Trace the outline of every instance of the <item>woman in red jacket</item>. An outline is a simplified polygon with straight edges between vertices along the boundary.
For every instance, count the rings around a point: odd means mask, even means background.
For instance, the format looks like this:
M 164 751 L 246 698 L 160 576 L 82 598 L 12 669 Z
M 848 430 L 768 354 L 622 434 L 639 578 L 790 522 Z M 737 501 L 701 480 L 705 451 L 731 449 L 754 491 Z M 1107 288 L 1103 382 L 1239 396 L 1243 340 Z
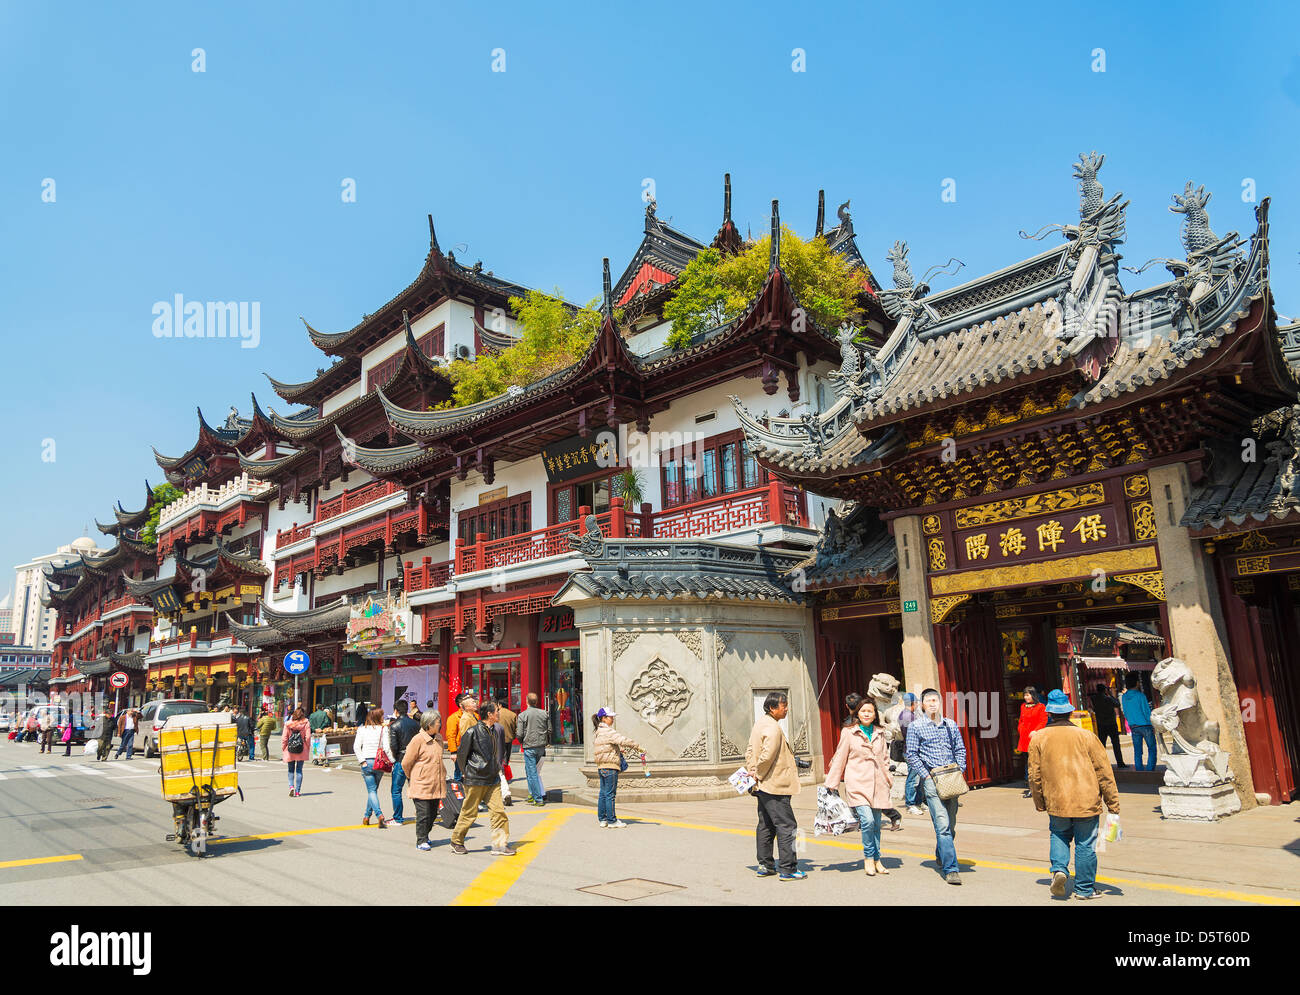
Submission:
M 1048 718 L 1045 705 L 1038 700 L 1037 690 L 1032 686 L 1028 686 L 1023 693 L 1023 699 L 1018 726 L 1018 738 L 1017 753 L 1026 758 L 1032 733 L 1045 727 Z M 1027 788 L 1024 793 L 1024 797 L 1031 797 L 1031 791 Z

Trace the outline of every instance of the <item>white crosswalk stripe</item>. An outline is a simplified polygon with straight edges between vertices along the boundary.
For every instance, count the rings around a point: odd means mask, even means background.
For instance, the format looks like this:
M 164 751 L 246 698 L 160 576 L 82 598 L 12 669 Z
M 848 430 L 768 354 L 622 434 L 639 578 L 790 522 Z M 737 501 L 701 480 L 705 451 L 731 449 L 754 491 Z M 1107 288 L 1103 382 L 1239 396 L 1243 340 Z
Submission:
M 78 773 L 95 776 L 105 776 L 106 771 L 82 764 L 72 764 L 62 769 L 69 771 L 74 771 Z
M 19 765 L 20 769 L 29 772 L 32 777 L 42 778 L 55 777 L 56 775 L 53 771 L 46 769 L 30 765 Z

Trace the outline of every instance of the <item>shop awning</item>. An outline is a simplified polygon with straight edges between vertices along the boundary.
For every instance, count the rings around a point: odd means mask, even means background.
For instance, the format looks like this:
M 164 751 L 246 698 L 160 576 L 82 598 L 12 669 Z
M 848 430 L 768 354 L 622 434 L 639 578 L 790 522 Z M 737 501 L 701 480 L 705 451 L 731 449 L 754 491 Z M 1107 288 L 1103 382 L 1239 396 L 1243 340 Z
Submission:
M 1079 656 L 1077 661 L 1090 669 L 1109 670 L 1130 670 L 1137 671 L 1154 669 L 1154 661 L 1127 661 L 1120 657 L 1101 657 Z

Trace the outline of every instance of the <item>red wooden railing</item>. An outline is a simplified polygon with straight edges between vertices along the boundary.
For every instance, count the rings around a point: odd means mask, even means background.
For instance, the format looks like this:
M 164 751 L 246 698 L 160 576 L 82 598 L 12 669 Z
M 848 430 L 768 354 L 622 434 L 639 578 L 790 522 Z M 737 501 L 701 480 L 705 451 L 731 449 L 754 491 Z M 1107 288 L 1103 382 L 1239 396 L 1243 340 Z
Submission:
M 449 578 L 454 575 L 454 561 L 433 564 L 430 557 L 424 557 L 421 564 L 416 567 L 412 561 L 406 561 L 404 573 L 404 589 L 407 593 L 445 586 Z
M 765 523 L 807 525 L 806 496 L 798 489 L 775 479 L 766 484 L 743 491 L 677 506 L 649 515 L 641 514 L 644 529 L 647 518 L 651 536 L 655 538 L 693 538 L 714 535 Z
M 131 594 L 126 594 L 105 603 L 102 608 L 102 613 L 107 614 L 129 605 L 137 605 L 142 608 L 149 609 L 149 605 L 138 602 Z
M 318 504 L 315 519 L 317 523 L 324 521 L 389 496 L 401 489 L 398 485 L 387 481 L 374 481 Z

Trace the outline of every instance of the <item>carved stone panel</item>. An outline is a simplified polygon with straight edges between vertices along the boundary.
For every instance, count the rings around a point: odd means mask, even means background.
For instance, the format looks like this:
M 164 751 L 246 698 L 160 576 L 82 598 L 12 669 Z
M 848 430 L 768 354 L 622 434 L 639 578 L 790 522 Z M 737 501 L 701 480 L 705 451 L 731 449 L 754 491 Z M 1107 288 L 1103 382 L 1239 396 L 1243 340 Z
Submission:
M 661 735 L 686 708 L 692 698 L 692 693 L 686 681 L 662 660 L 656 657 L 634 678 L 629 687 L 627 697 L 642 720 Z

